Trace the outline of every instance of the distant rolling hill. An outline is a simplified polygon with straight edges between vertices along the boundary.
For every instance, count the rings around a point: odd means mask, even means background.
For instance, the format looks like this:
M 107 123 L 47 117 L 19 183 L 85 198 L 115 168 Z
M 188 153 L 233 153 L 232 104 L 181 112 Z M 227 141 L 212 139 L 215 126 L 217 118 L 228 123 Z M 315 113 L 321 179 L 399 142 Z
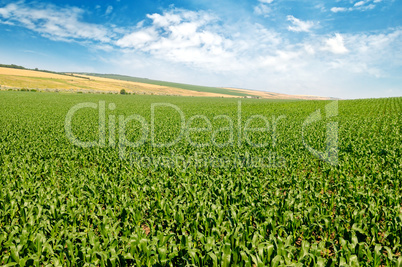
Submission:
M 222 88 L 216 87 L 211 87 L 194 85 L 178 83 L 162 81 L 149 79 L 115 74 L 108 74 L 86 73 L 80 73 L 85 75 L 100 77 L 120 80 L 127 81 L 163 86 L 182 89 L 187 90 L 198 92 L 203 92 L 233 96 L 247 96 L 251 94 L 244 93 L 231 89 Z
M 78 74 L 85 75 L 106 78 L 127 81 L 164 86 L 182 89 L 191 91 L 196 92 L 204 92 L 208 93 L 226 95 L 234 97 L 264 98 L 275 99 L 306 99 L 325 100 L 332 99 L 334 98 L 326 97 L 315 96 L 305 95 L 292 95 L 277 93 L 254 90 L 246 89 L 233 88 L 211 87 L 178 83 L 155 80 L 144 78 L 134 77 L 125 75 L 113 74 L 86 73 L 85 73 L 80 73 Z
M 14 65 L 0 65 L 0 89 L 4 90 L 9 89 L 21 89 L 53 91 L 80 92 L 117 93 L 124 89 L 125 92 L 133 94 L 145 94 L 166 95 L 189 96 L 221 97 L 280 99 L 318 99 L 320 100 L 331 99 L 326 97 L 291 95 L 259 91 L 252 90 L 231 88 L 211 87 L 170 82 L 113 74 L 83 73 L 58 73 L 49 71 L 33 70 L 27 69 L 23 67 Z

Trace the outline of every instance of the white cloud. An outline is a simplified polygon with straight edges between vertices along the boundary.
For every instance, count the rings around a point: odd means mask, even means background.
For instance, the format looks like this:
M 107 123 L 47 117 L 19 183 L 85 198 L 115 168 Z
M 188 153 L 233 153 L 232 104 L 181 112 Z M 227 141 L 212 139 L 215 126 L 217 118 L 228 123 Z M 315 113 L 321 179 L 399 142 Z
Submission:
M 325 45 L 322 50 L 326 50 L 331 52 L 335 54 L 343 54 L 348 52 L 348 50 L 345 46 L 344 43 L 344 39 L 342 35 L 336 32 L 335 37 L 330 38 L 325 41 Z
M 259 15 L 261 15 L 265 17 L 268 17 L 271 12 L 272 14 L 272 8 L 267 5 L 270 4 L 274 1 L 272 0 L 258 0 L 259 2 L 259 4 L 255 6 L 254 7 L 254 14 Z
M 147 17 L 153 20 L 153 24 L 157 27 L 166 27 L 172 24 L 177 24 L 181 22 L 182 18 L 179 14 L 166 13 L 162 15 L 160 14 L 154 13 L 156 14 L 148 15 L 147 16 Z
M 354 6 L 356 7 L 361 6 L 365 4 L 365 1 L 359 1 L 355 3 Z
M 134 51 L 128 51 L 123 57 L 127 62 L 127 66 L 136 64 L 130 62 L 129 58 L 138 58 L 139 52 L 152 54 L 152 59 L 162 66 L 155 69 L 155 65 L 149 67 L 152 73 L 167 73 L 175 77 L 168 64 L 174 64 L 178 77 L 176 81 L 191 83 L 199 83 L 214 86 L 227 86 L 232 84 L 238 87 L 262 89 L 270 91 L 298 94 L 302 93 L 335 96 L 350 95 L 352 85 L 357 85 L 350 80 L 353 75 L 376 79 L 386 75 L 383 65 L 391 61 L 400 66 L 401 58 L 397 59 L 390 51 L 395 51 L 398 44 L 402 44 L 402 30 L 388 34 L 338 34 L 330 35 L 310 35 L 299 43 L 292 43 L 280 33 L 258 24 L 252 24 L 245 22 L 229 26 L 213 17 L 205 20 L 203 12 L 189 14 L 183 10 L 172 10 L 163 14 L 147 16 L 152 20 L 150 26 L 142 26 L 138 31 L 153 29 L 158 33 L 157 37 L 142 47 L 138 45 L 133 47 Z M 135 68 L 134 73 L 145 71 Z M 188 69 L 182 67 L 187 65 Z
M 277 32 L 267 29 L 259 24 L 241 23 L 237 25 L 223 25 L 214 17 L 204 12 L 195 12 L 176 9 L 165 13 L 149 15 L 148 18 L 152 20 L 151 23 L 143 23 L 140 28 L 118 40 L 116 44 L 125 48 L 132 48 L 126 53 L 150 53 L 153 57 L 172 62 L 183 63 L 191 67 L 223 73 L 223 72 L 251 70 L 258 66 L 266 66 L 270 59 L 288 65 L 290 59 L 286 56 L 286 52 L 280 50 L 284 44 L 283 40 Z M 286 69 L 282 65 L 278 64 L 277 69 Z M 145 24 L 150 26 L 142 26 Z
M 107 15 L 111 14 L 113 10 L 113 6 L 111 6 L 109 5 L 106 10 L 105 13 L 105 15 Z
M 313 45 L 309 44 L 304 44 L 304 49 L 308 54 L 313 55 L 315 54 L 315 47 L 314 49 Z
M 130 48 L 142 52 L 149 53 L 158 58 L 166 59 L 175 62 L 180 62 L 193 65 L 209 66 L 213 65 L 221 69 L 227 69 L 235 67 L 230 64 L 222 64 L 226 59 L 232 57 L 232 53 L 231 49 L 232 43 L 229 39 L 225 38 L 223 33 L 214 26 L 215 18 L 206 12 L 196 12 L 178 9 L 176 9 L 160 14 L 154 14 L 146 16 L 151 20 L 151 25 L 142 27 L 116 41 L 116 45 L 126 48 Z
M 330 10 L 335 13 L 340 12 L 344 12 L 348 10 L 347 8 L 341 7 L 332 7 Z
M 101 50 L 106 52 L 110 52 L 114 50 L 113 46 L 112 46 L 108 44 L 96 44 L 91 47 L 95 50 Z
M 314 22 L 310 21 L 302 21 L 299 19 L 298 19 L 291 15 L 288 15 L 286 19 L 292 23 L 292 26 L 288 26 L 288 30 L 290 31 L 301 32 L 309 32 L 311 28 L 315 25 Z
M 321 11 L 322 12 L 326 12 L 326 9 L 324 4 L 322 3 L 318 3 L 320 4 L 317 4 L 313 7 Z
M 272 9 L 268 6 L 264 4 L 260 4 L 254 7 L 254 13 L 257 15 L 262 15 L 266 17 L 272 12 Z
M 339 12 L 354 11 L 356 10 L 361 11 L 365 11 L 374 9 L 377 6 L 374 4 L 382 2 L 382 0 L 374 0 L 373 3 L 369 3 L 373 0 L 362 0 L 355 2 L 352 6 L 348 7 L 332 7 L 330 10 L 335 13 Z
M 123 38 L 120 39 L 115 43 L 119 46 L 124 48 L 131 47 L 136 47 L 141 48 L 145 46 L 148 43 L 157 39 L 158 35 L 156 31 L 152 28 L 142 30 L 125 35 Z
M 0 14 L 4 19 L 8 19 L 12 14 L 12 13 L 16 11 L 18 7 L 16 4 L 10 4 L 3 8 L 0 8 Z
M 371 10 L 375 8 L 375 5 L 373 4 L 368 4 L 370 5 L 362 6 L 358 6 L 357 9 L 361 11 Z
M 387 33 L 375 34 L 369 34 L 365 33 L 344 35 L 344 43 L 347 44 L 349 52 L 346 56 L 342 56 L 335 58 L 329 59 L 329 66 L 333 69 L 344 72 L 349 75 L 354 74 L 364 75 L 368 78 L 382 78 L 389 77 L 390 73 L 392 73 L 394 68 L 400 68 L 401 66 L 402 55 L 400 46 L 402 45 L 402 29 L 397 29 Z
M 4 21 L 0 20 L 0 24 L 14 26 L 15 24 L 11 22 L 7 21 Z
M 50 5 L 44 5 L 37 7 L 31 7 L 20 2 L 16 4 L 10 4 L 0 9 L 0 15 L 5 19 L 5 23 L 12 23 L 23 26 L 40 34 L 51 39 L 67 41 L 76 40 L 90 40 L 104 42 L 110 42 L 113 34 L 105 27 L 97 24 L 93 24 L 80 21 L 85 10 L 76 7 L 68 8 L 61 8 Z

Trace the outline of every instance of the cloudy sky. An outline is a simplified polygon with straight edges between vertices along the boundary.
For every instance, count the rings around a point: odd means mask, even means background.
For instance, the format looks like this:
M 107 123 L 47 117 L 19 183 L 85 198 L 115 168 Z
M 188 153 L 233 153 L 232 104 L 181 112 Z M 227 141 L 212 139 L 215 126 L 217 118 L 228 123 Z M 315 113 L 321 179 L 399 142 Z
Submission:
M 136 1 L 114 0 L 92 1 L 10 1 L 0 0 L 0 63 L 23 65 L 27 67 L 63 71 L 114 73 L 170 81 L 213 86 L 245 88 L 284 93 L 329 96 L 343 98 L 361 98 L 402 96 L 402 0 L 336 0 L 330 1 L 302 0 L 156 0 Z

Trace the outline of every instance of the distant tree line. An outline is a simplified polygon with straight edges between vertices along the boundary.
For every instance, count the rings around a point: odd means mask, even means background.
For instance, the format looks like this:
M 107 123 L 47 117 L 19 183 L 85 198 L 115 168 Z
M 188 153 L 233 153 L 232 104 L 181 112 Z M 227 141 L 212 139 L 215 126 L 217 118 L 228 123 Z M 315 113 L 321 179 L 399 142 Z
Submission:
M 13 64 L 9 65 L 5 64 L 0 64 L 0 67 L 10 68 L 19 69 L 26 69 L 25 67 Z

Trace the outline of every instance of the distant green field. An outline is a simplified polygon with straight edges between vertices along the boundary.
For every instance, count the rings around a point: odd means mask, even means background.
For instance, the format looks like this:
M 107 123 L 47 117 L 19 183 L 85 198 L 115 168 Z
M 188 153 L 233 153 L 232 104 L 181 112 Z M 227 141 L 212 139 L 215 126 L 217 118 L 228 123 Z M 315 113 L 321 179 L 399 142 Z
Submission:
M 157 85 L 173 87 L 192 91 L 205 92 L 221 94 L 225 95 L 238 96 L 249 96 L 249 94 L 238 92 L 234 90 L 227 89 L 215 87 L 210 87 L 193 85 L 178 83 L 161 81 L 148 79 L 144 78 L 140 78 L 122 75 L 112 74 L 107 74 L 85 73 L 81 73 L 84 74 L 106 78 L 122 80 L 127 81 L 138 82 Z
M 359 266 L 402 266 L 402 98 L 343 101 L 287 101 L 222 98 L 17 92 L 0 91 L 0 266 Z M 311 151 L 320 151 L 325 154 L 315 154 Z

